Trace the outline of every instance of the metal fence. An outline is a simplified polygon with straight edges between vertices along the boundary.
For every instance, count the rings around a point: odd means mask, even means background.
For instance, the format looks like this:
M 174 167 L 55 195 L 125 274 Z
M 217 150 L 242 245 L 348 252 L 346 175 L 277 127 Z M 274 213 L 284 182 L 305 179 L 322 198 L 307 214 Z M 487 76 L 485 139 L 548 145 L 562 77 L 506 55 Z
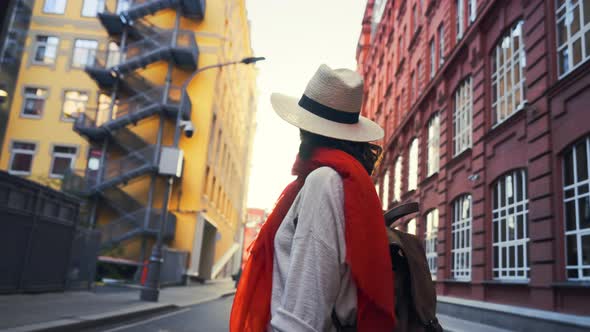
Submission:
M 100 250 L 101 238 L 101 234 L 99 230 L 82 229 L 78 229 L 74 238 L 72 246 L 70 263 L 67 278 L 67 289 L 77 289 L 82 290 L 91 288 L 95 279 L 98 256 Z
M 37 292 L 65 290 L 67 283 L 67 276 L 71 260 L 72 246 L 76 233 L 80 203 L 78 199 L 18 177 L 12 176 L 0 170 L 0 292 Z

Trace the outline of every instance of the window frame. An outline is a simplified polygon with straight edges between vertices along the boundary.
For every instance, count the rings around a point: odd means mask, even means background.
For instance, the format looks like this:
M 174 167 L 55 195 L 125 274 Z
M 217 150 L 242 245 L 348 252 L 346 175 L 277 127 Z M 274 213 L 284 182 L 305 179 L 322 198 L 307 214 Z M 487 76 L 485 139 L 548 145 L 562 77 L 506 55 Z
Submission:
M 453 115 L 453 157 L 457 156 L 463 152 L 471 148 L 473 143 L 472 124 L 473 126 L 473 90 L 472 77 L 468 77 L 459 84 L 454 94 Z M 462 99 L 463 101 L 460 105 L 459 100 Z
M 527 172 L 523 169 L 517 169 L 504 174 L 495 181 L 492 187 L 492 275 L 494 280 L 523 281 L 529 281 L 530 277 L 529 245 L 530 241 L 529 232 L 528 203 Z M 523 263 L 519 258 L 519 247 L 522 251 Z M 522 217 L 522 230 L 518 221 L 518 217 Z M 518 183 L 519 179 L 522 192 L 518 192 Z M 509 203 L 509 196 L 513 196 L 513 201 Z M 513 227 L 511 232 L 510 221 L 512 219 Z M 519 238 L 519 231 L 522 231 L 522 237 Z M 511 195 L 507 195 L 510 189 Z M 519 195 L 522 199 L 518 200 Z
M 83 108 L 81 112 L 83 113 L 88 109 L 90 97 L 90 93 L 89 92 L 85 90 L 75 89 L 64 89 L 62 95 L 62 104 L 60 118 L 62 121 L 69 122 L 75 122 L 75 117 L 67 117 L 65 111 L 66 102 L 70 101 L 69 100 L 67 96 L 68 92 L 77 92 L 80 94 L 78 95 L 85 94 L 86 96 L 86 100 L 83 106 Z M 74 102 L 82 102 L 79 100 L 71 100 Z
M 52 144 L 50 151 L 50 166 L 48 171 L 49 175 L 49 178 L 59 179 L 63 179 L 65 175 L 54 173 L 54 166 L 56 158 L 71 158 L 70 163 L 70 168 L 73 169 L 75 168 L 75 164 L 79 153 L 79 147 L 75 145 L 65 144 Z M 55 149 L 58 147 L 72 148 L 76 151 L 73 153 L 69 153 L 57 152 L 56 154 Z
M 50 0 L 44 0 L 43 6 L 43 10 L 42 10 L 44 14 L 60 15 L 64 15 L 66 11 L 67 7 L 67 0 L 63 0 L 63 8 L 61 12 L 55 11 L 49 11 L 47 7 Z M 58 1 L 60 0 L 56 0 Z
M 427 177 L 431 176 L 439 172 L 440 168 L 440 116 L 437 111 L 430 119 L 428 123 L 427 132 Z M 433 160 L 430 158 L 434 157 L 434 153 L 437 157 Z
M 451 275 L 454 280 L 463 281 L 467 282 L 471 281 L 472 263 L 472 196 L 469 194 L 464 194 L 452 201 L 452 211 L 451 240 L 452 238 L 451 255 L 452 262 L 451 269 Z M 468 215 L 464 217 L 465 211 L 464 206 L 466 201 L 468 201 Z M 469 261 L 460 267 L 458 267 L 459 260 L 465 262 L 465 260 Z M 463 215 L 461 217 L 459 220 L 459 215 Z
M 401 201 L 402 187 L 402 174 L 403 162 L 403 158 L 400 154 L 396 159 L 396 160 L 394 164 L 394 179 L 393 198 L 393 202 L 397 202 Z
M 455 5 L 456 3 L 456 13 L 457 11 L 456 20 L 456 27 L 457 31 L 456 40 L 458 41 L 462 39 L 464 35 L 465 29 L 465 9 L 464 0 L 456 0 Z
M 31 62 L 36 65 L 49 66 L 55 66 L 57 62 L 57 59 L 59 55 L 60 45 L 60 38 L 56 36 L 52 35 L 36 35 L 35 37 L 33 51 L 31 55 Z M 51 37 L 57 40 L 56 44 L 51 46 L 55 47 L 55 52 L 52 62 L 46 62 L 45 59 L 48 45 L 50 45 L 49 40 Z M 40 47 L 45 47 L 44 56 L 42 61 L 37 60 L 37 52 Z M 45 37 L 48 39 L 42 42 L 38 40 L 41 37 Z
M 408 150 L 408 176 L 407 191 L 415 190 L 418 188 L 419 178 L 419 138 L 415 136 L 410 143 Z
M 72 51 L 72 57 L 70 63 L 71 68 L 80 69 L 84 70 L 86 66 L 94 66 L 96 56 L 99 46 L 98 40 L 87 39 L 77 38 L 74 41 Z M 83 64 L 76 64 L 76 60 L 77 58 L 76 54 L 78 50 L 84 52 L 85 59 Z M 96 46 L 94 48 L 88 47 L 78 47 L 76 44 L 79 42 L 94 42 Z M 91 64 L 89 59 L 92 59 Z
M 382 186 L 383 190 L 382 197 L 382 201 L 383 209 L 386 210 L 389 208 L 389 184 L 390 180 L 389 175 L 389 167 L 388 167 L 385 172 L 383 178 L 383 184 Z
M 38 149 L 38 143 L 33 141 L 23 140 L 12 140 L 10 143 L 10 156 L 8 165 L 7 170 L 9 174 L 13 175 L 26 176 L 31 175 L 34 164 L 35 157 L 37 153 Z M 16 171 L 12 169 L 15 155 L 17 153 L 31 155 L 31 160 L 30 167 L 29 171 Z M 35 146 L 33 150 L 17 149 L 13 148 L 15 143 L 31 144 Z
M 571 29 L 575 18 L 572 18 L 570 24 L 567 24 L 568 14 L 575 10 L 571 4 L 571 0 L 565 0 L 561 6 L 558 5 L 556 0 L 555 5 L 556 50 L 556 58 L 557 66 L 556 70 L 558 79 L 562 79 L 568 75 L 590 59 L 590 34 L 590 20 L 585 23 L 584 10 L 584 1 L 578 1 L 577 5 L 579 24 L 579 30 L 572 34 Z M 580 41 L 580 53 L 581 57 L 578 63 L 574 65 L 574 48 L 577 41 Z M 567 51 L 568 62 L 567 68 L 563 73 L 561 67 L 562 63 L 561 54 L 564 50 Z M 565 32 L 565 41 L 560 46 L 560 23 L 564 22 Z M 563 10 L 563 14 L 559 13 Z
M 23 94 L 21 109 L 20 113 L 20 117 L 30 119 L 41 119 L 44 115 L 46 104 L 48 97 L 49 93 L 49 89 L 44 87 L 36 86 L 24 86 L 22 92 L 22 96 Z M 40 115 L 25 114 L 25 112 L 27 101 L 28 99 L 41 100 L 43 101 L 43 106 Z M 44 91 L 44 95 L 40 97 L 35 94 L 27 95 L 27 89 L 31 89 L 42 90 Z
M 445 59 L 445 51 L 444 30 L 444 23 L 441 23 L 438 28 L 437 30 L 439 42 L 439 50 L 438 59 L 439 63 L 438 64 L 438 68 L 440 68 L 444 65 Z
M 590 281 L 590 274 L 584 277 L 584 270 L 590 270 L 590 265 L 585 265 L 583 261 L 583 250 L 582 243 L 583 237 L 590 237 L 590 227 L 585 228 L 581 228 L 580 205 L 580 201 L 586 199 L 590 200 L 590 136 L 586 136 L 568 146 L 562 155 L 562 194 L 564 241 L 564 252 L 565 256 L 564 263 L 564 271 L 566 279 L 570 281 Z M 587 178 L 584 180 L 579 180 L 578 156 L 576 147 L 580 144 L 585 145 Z M 572 236 L 575 237 L 576 259 L 576 265 L 569 265 L 568 238 Z M 573 202 L 575 224 L 575 228 L 571 230 L 568 229 L 568 211 L 567 204 Z M 572 183 L 568 184 L 566 179 L 568 170 L 566 158 L 568 153 L 572 153 Z M 570 277 L 568 272 L 577 270 L 576 277 Z
M 417 218 L 415 217 L 408 220 L 408 222 L 406 224 L 406 232 L 415 236 L 418 236 L 417 231 L 418 227 L 417 222 Z
M 491 63 L 491 92 L 492 128 L 495 128 L 510 118 L 524 108 L 527 104 L 526 93 L 526 51 L 524 45 L 523 30 L 524 20 L 519 20 L 503 33 L 493 48 L 490 61 Z M 518 68 L 519 82 L 515 83 L 515 73 L 514 66 L 517 65 L 514 61 L 518 61 Z M 518 30 L 518 49 L 514 47 L 514 35 Z M 517 106 L 515 101 L 517 91 L 520 96 L 520 101 Z M 510 55 L 505 51 L 508 47 L 503 46 L 508 42 L 509 43 Z M 501 103 L 505 109 L 505 115 L 502 115 L 503 110 L 498 107 Z M 511 86 L 508 87 L 508 79 L 510 79 Z M 509 60 L 505 60 L 508 56 Z
M 430 78 L 431 80 L 435 77 L 437 69 L 436 60 L 436 47 L 435 38 L 433 37 L 430 41 Z
M 435 208 L 428 211 L 424 217 L 425 221 L 424 243 L 425 253 L 430 273 L 433 280 L 436 280 L 437 271 L 438 267 L 438 260 L 437 243 L 438 233 L 439 215 L 438 210 L 439 209 Z
M 96 17 L 105 10 L 106 6 L 106 0 L 83 0 L 81 11 L 81 17 L 91 18 Z M 94 14 L 92 15 L 85 14 L 85 10 L 87 9 L 87 2 L 94 2 L 96 8 Z

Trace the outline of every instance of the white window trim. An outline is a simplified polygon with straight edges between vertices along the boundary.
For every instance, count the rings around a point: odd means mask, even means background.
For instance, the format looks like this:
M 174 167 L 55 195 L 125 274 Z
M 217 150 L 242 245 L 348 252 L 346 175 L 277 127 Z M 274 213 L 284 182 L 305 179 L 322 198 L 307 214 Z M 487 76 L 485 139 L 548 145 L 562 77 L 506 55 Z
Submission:
M 444 55 L 445 48 L 444 33 L 444 24 L 441 24 L 438 29 L 439 43 L 439 66 L 437 67 L 441 68 L 444 64 L 445 60 Z
M 36 142 L 17 140 L 15 140 L 10 142 L 10 157 L 8 167 L 8 173 L 12 175 L 30 175 L 32 171 L 35 156 L 37 152 L 38 146 Z M 31 168 L 28 172 L 24 171 L 18 171 L 12 170 L 12 166 L 14 158 L 16 153 L 27 154 L 32 155 Z M 13 147 L 15 143 L 19 143 L 32 144 L 34 145 L 34 150 L 14 149 Z
M 383 184 L 382 188 L 383 188 L 382 200 L 383 210 L 387 210 L 389 206 L 389 180 L 390 182 L 389 174 L 389 170 L 388 168 L 385 172 L 383 179 Z
M 401 199 L 402 175 L 402 166 L 403 160 L 402 156 L 398 156 L 394 165 L 394 180 L 393 197 L 393 201 L 398 203 Z
M 407 223 L 406 227 L 406 231 L 408 234 L 417 235 L 417 219 L 415 218 L 411 218 Z
M 59 174 L 54 174 L 53 172 L 54 162 L 56 157 L 66 158 L 71 157 L 70 168 L 74 169 L 78 154 L 79 150 L 78 146 L 73 145 L 61 144 L 53 144 L 50 151 L 51 153 L 51 158 L 49 172 L 49 177 L 52 178 L 63 179 L 63 175 Z M 59 152 L 55 153 L 54 150 L 57 147 L 75 148 L 75 153 L 63 153 Z
M 469 23 L 473 23 L 476 20 L 477 16 L 477 0 L 468 0 L 469 4 L 468 4 L 470 9 L 469 16 Z
M 437 271 L 438 263 L 437 243 L 438 229 L 438 209 L 434 209 L 429 211 L 426 215 L 425 244 L 424 244 L 426 256 L 430 272 L 433 280 L 436 280 Z M 434 222 L 436 218 L 436 223 Z
M 577 170 L 577 155 L 575 149 L 577 142 L 568 147 L 574 151 L 572 151 L 573 157 L 572 161 L 573 169 L 573 183 L 567 186 L 563 185 L 563 197 L 564 225 L 565 235 L 564 242 L 567 243 L 567 236 L 573 235 L 576 237 L 577 255 L 577 265 L 567 265 L 567 258 L 568 254 L 566 245 L 565 250 L 565 259 L 566 269 L 565 267 L 566 279 L 574 281 L 586 281 L 590 280 L 590 276 L 586 277 L 583 276 L 583 269 L 590 269 L 590 265 L 583 265 L 582 248 L 582 236 L 590 236 L 590 228 L 580 229 L 580 221 L 578 201 L 581 198 L 590 196 L 590 191 L 582 194 L 578 194 L 578 188 L 584 186 L 590 186 L 590 177 L 585 180 L 577 182 L 578 177 Z M 576 229 L 568 231 L 566 223 L 566 203 L 571 201 L 575 201 Z M 586 137 L 584 140 L 586 145 L 587 163 L 588 170 L 590 171 L 590 137 Z M 569 278 L 567 274 L 568 270 L 578 270 L 578 278 Z M 573 197 L 565 199 L 565 191 L 574 189 L 575 191 Z M 565 159 L 562 160 L 563 176 L 563 182 L 565 185 Z
M 430 78 L 432 79 L 435 77 L 437 68 L 436 65 L 436 45 L 435 40 L 433 37 L 430 42 Z
M 427 157 L 427 177 L 437 173 L 440 168 L 440 118 L 438 113 L 432 116 L 428 124 L 428 128 Z M 430 160 L 432 156 L 435 160 Z
M 472 79 L 470 76 L 459 86 L 455 93 L 453 119 L 453 145 L 454 147 L 453 156 L 456 156 L 460 154 L 464 151 L 472 147 L 472 124 L 473 102 Z M 460 98 L 464 100 L 461 107 L 458 106 Z
M 67 7 L 67 0 L 63 0 L 64 6 L 63 4 L 63 8 L 61 12 L 57 11 L 51 11 L 48 7 L 49 0 L 44 0 L 43 9 L 43 13 L 49 14 L 64 15 Z
M 98 41 L 94 40 L 86 39 L 76 39 L 74 42 L 74 46 L 72 51 L 72 55 L 71 64 L 72 68 L 83 69 L 89 65 L 94 65 L 98 48 Z M 86 60 L 84 59 L 83 63 L 79 65 L 75 63 L 76 59 L 76 50 L 81 50 L 85 51 Z M 97 44 L 94 48 L 90 47 L 78 47 L 76 44 L 79 42 L 93 42 Z M 92 63 L 90 63 L 89 59 L 92 59 Z
M 492 89 L 491 94 L 493 99 L 493 88 L 495 84 L 497 100 L 492 100 L 493 120 L 493 129 L 524 108 L 527 104 L 525 87 L 526 83 L 525 71 L 526 63 L 526 52 L 524 47 L 523 30 L 524 21 L 519 21 L 516 25 L 512 26 L 508 32 L 501 37 L 492 55 L 492 61 L 496 62 L 496 72 L 492 72 Z M 501 102 L 511 112 L 504 118 L 500 120 L 500 111 L 498 106 Z M 513 62 L 519 61 L 520 66 L 518 67 L 520 79 L 520 82 L 514 82 L 514 71 Z M 519 30 L 519 48 L 515 51 L 513 36 L 517 29 Z M 507 60 L 504 44 L 507 39 L 511 45 L 508 45 L 511 51 L 511 58 Z M 520 93 L 520 104 L 515 104 L 514 95 L 518 90 Z M 500 91 L 499 77 L 504 76 L 504 91 Z M 500 52 L 503 53 L 504 62 L 501 67 L 498 65 Z M 506 80 L 509 74 L 512 83 L 512 87 L 507 87 Z M 510 106 L 507 103 L 510 94 L 512 102 Z
M 528 281 L 530 268 L 528 260 L 528 255 L 529 251 L 528 244 L 531 240 L 528 236 L 528 196 L 526 184 L 527 180 L 527 173 L 523 170 L 517 170 L 503 176 L 495 183 L 494 187 L 497 188 L 497 196 L 492 198 L 496 201 L 498 208 L 492 210 L 492 227 L 496 228 L 498 224 L 504 221 L 506 229 L 505 233 L 507 237 L 510 231 L 508 228 L 508 219 L 512 218 L 514 225 L 514 240 L 505 239 L 501 240 L 499 239 L 501 232 L 498 231 L 496 242 L 492 240 L 494 249 L 498 247 L 498 266 L 495 266 L 496 258 L 494 255 L 493 268 L 494 279 L 499 280 L 511 280 Z M 503 182 L 505 183 L 508 176 L 512 178 L 511 185 L 511 191 L 515 201 L 511 204 L 507 204 L 507 197 L 501 197 L 501 193 L 498 187 Z M 517 188 L 517 173 L 521 173 L 522 186 L 523 190 L 522 196 L 524 200 L 516 202 L 516 197 L 518 197 Z M 522 233 L 524 237 L 520 239 L 515 238 L 519 232 L 517 218 L 523 216 L 523 228 Z M 523 256 L 524 262 L 518 262 L 517 247 L 523 246 Z M 508 262 L 503 262 L 502 248 L 506 250 Z M 510 248 L 514 248 L 515 256 L 511 258 L 509 254 Z M 514 268 L 509 268 L 509 262 L 514 259 Z M 519 206 L 523 210 L 519 212 L 516 210 Z M 514 272 L 514 276 L 509 276 L 510 272 Z M 509 188 L 505 186 L 505 194 Z M 499 276 L 494 276 L 497 271 Z M 509 211 L 513 211 L 512 215 Z
M 459 40 L 463 38 L 464 30 L 465 30 L 464 25 L 464 1 L 466 0 L 456 0 L 457 10 L 457 40 Z
M 472 256 L 472 200 L 471 195 L 465 195 L 456 199 L 453 203 L 452 238 L 452 247 L 451 251 L 452 257 L 452 263 L 451 274 L 453 279 L 461 281 L 471 281 Z M 469 215 L 464 217 L 460 216 L 460 212 L 464 214 L 463 205 L 466 199 L 469 203 Z M 466 266 L 459 268 L 458 266 L 460 255 L 464 255 L 467 261 Z M 463 246 L 459 246 L 462 238 Z M 463 238 L 467 235 L 467 239 Z
M 99 14 L 103 12 L 105 8 L 105 0 L 84 0 L 83 2 L 81 14 L 82 17 L 97 17 L 98 15 Z M 97 7 L 93 9 L 92 8 L 94 14 L 89 15 L 87 11 L 87 10 L 91 10 L 86 6 L 90 6 L 86 4 L 89 3 L 91 2 Z
M 571 4 L 571 0 L 565 0 L 564 4 L 558 8 L 556 8 L 556 34 L 557 56 L 557 68 L 558 78 L 561 79 L 568 75 L 583 64 L 590 59 L 590 54 L 583 55 L 586 51 L 586 41 L 585 35 L 590 29 L 590 22 L 584 22 L 584 1 L 578 1 L 577 7 L 578 6 L 580 22 L 580 30 L 572 35 L 571 32 L 571 24 L 565 24 L 567 36 L 566 37 L 566 41 L 563 45 L 559 45 L 558 35 L 559 31 L 558 28 L 560 22 L 566 20 L 569 12 L 573 11 L 573 7 Z M 582 59 L 578 64 L 574 65 L 573 62 L 573 49 L 574 41 L 578 40 L 580 39 L 582 54 Z M 560 74 L 560 53 L 565 49 L 567 49 L 569 55 L 568 60 L 568 71 Z M 558 16 L 560 10 L 564 10 L 564 15 L 561 17 Z
M 410 144 L 408 155 L 408 191 L 416 190 L 418 186 L 419 178 L 419 171 L 418 167 L 419 163 L 419 138 L 414 138 Z

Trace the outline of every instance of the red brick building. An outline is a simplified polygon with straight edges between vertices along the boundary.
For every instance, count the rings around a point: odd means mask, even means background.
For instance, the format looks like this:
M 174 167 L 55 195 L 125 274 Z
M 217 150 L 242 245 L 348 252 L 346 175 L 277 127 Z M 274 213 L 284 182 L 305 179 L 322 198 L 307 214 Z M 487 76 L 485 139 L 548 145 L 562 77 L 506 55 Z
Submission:
M 502 310 L 525 307 L 568 314 L 590 315 L 590 74 L 590 1 L 560 0 L 452 0 L 368 0 L 357 52 L 358 65 L 366 84 L 363 114 L 384 126 L 386 133 L 384 141 L 385 157 L 375 177 L 376 185 L 386 209 L 407 201 L 420 201 L 421 210 L 414 220 L 403 220 L 398 226 L 413 232 L 423 239 L 440 300 L 469 299 L 461 304 L 497 303 Z M 558 319 L 567 320 L 569 315 L 558 315 Z

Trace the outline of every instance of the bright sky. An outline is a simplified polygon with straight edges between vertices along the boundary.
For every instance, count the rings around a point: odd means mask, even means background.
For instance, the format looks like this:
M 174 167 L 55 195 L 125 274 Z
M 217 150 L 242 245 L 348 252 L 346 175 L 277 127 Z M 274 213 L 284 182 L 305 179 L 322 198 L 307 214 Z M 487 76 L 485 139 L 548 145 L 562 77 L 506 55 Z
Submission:
M 270 93 L 279 92 L 294 96 L 300 96 L 309 80 L 320 64 L 325 63 L 334 68 L 346 68 L 356 69 L 356 49 L 366 2 L 366 0 L 246 0 L 251 25 L 252 45 L 256 56 L 263 56 L 268 59 L 257 64 L 259 69 L 258 86 L 259 93 L 257 121 L 257 131 L 254 142 L 253 159 L 249 186 L 248 207 L 263 208 L 272 208 L 279 194 L 288 183 L 294 179 L 291 175 L 291 168 L 297 153 L 299 142 L 299 130 L 283 121 L 273 112 L 270 102 Z

